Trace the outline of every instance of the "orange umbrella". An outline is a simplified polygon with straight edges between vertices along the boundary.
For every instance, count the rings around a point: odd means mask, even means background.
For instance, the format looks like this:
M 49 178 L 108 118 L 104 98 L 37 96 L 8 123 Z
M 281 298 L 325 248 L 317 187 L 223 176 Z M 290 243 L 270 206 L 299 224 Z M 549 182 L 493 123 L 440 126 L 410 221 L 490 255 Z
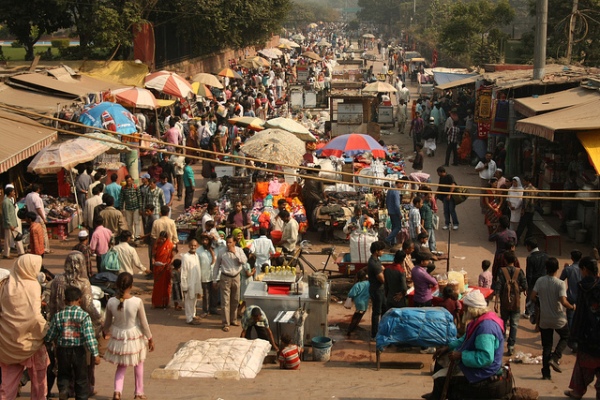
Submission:
M 117 101 L 126 105 L 138 108 L 155 109 L 159 106 L 154 95 L 149 90 L 141 88 L 135 87 L 127 88 L 113 90 L 112 93 L 116 97 Z
M 236 79 L 243 79 L 241 75 L 232 69 L 230 68 L 224 68 L 224 69 L 220 71 L 217 75 L 224 77 L 226 77 Z
M 255 117 L 236 117 L 234 118 L 230 118 L 228 121 L 230 124 L 246 128 L 252 130 L 257 131 L 261 131 L 265 129 L 264 125 L 265 121 L 259 118 Z
M 162 92 L 168 94 L 181 98 L 187 97 L 190 92 L 193 92 L 191 85 L 182 77 L 175 73 L 164 70 L 147 75 L 145 79 L 145 86 Z

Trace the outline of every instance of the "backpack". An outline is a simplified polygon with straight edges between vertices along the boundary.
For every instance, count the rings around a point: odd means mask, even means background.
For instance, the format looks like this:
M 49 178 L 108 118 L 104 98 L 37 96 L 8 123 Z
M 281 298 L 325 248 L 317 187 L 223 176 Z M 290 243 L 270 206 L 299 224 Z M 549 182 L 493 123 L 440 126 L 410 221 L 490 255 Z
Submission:
M 501 310 L 506 311 L 518 311 L 520 308 L 520 290 L 519 285 L 517 280 L 521 270 L 520 268 L 515 268 L 512 276 L 513 277 L 509 276 L 508 268 L 504 267 L 500 269 L 504 275 L 506 282 L 502 289 L 500 298 L 501 304 Z
M 102 271 L 119 272 L 120 268 L 120 263 L 118 257 L 118 253 L 114 249 L 110 249 L 107 253 L 103 255 L 101 265 Z
M 577 336 L 578 343 L 583 347 L 585 352 L 590 354 L 596 357 L 600 357 L 600 280 L 597 279 L 593 286 L 586 291 L 579 285 L 579 292 L 583 294 L 577 299 L 584 299 L 583 304 L 577 304 L 577 311 L 581 310 L 583 316 L 581 324 L 581 330 Z

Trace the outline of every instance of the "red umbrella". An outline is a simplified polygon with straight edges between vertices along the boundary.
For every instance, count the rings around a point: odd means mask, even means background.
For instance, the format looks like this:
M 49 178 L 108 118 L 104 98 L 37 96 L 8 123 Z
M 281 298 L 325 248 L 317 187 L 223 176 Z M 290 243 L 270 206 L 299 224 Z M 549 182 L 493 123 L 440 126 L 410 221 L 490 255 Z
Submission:
M 322 156 L 332 156 L 341 157 L 343 153 L 350 157 L 369 151 L 376 158 L 385 158 L 386 152 L 384 148 L 372 137 L 366 134 L 361 134 L 353 133 L 351 134 L 341 135 L 335 138 L 322 148 L 321 153 Z
M 167 71 L 159 71 L 146 76 L 145 81 L 145 86 L 180 98 L 186 98 L 193 90 L 191 84 L 183 78 L 175 73 Z

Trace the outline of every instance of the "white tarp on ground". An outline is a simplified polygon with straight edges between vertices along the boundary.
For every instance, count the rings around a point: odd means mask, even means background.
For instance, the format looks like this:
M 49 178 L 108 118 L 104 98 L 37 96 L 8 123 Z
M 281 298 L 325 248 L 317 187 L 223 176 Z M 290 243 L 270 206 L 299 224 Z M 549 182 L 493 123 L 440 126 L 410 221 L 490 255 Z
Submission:
M 224 338 L 222 339 L 209 339 L 205 341 L 193 340 L 187 342 L 175 354 L 164 369 L 179 371 L 179 377 L 208 378 L 215 378 L 219 373 L 226 372 L 238 373 L 240 378 L 252 379 L 261 371 L 263 361 L 271 348 L 270 342 L 261 339 L 249 340 L 242 338 Z

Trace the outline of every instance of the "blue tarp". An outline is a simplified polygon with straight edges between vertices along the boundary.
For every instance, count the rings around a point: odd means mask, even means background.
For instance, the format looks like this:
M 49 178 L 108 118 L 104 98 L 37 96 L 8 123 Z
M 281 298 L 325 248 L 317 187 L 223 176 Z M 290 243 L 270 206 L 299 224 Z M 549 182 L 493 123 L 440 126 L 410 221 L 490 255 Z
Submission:
M 467 73 L 458 73 L 438 72 L 434 72 L 434 79 L 437 85 L 441 85 L 455 81 L 464 79 L 469 77 L 478 75 L 479 74 Z
M 408 307 L 406 308 L 394 308 L 387 311 L 381 319 L 376 340 L 377 349 L 382 351 L 388 346 L 392 344 L 400 344 L 424 347 L 436 347 L 443 346 L 456 339 L 457 331 L 452 314 L 444 308 L 439 307 L 413 308 Z

